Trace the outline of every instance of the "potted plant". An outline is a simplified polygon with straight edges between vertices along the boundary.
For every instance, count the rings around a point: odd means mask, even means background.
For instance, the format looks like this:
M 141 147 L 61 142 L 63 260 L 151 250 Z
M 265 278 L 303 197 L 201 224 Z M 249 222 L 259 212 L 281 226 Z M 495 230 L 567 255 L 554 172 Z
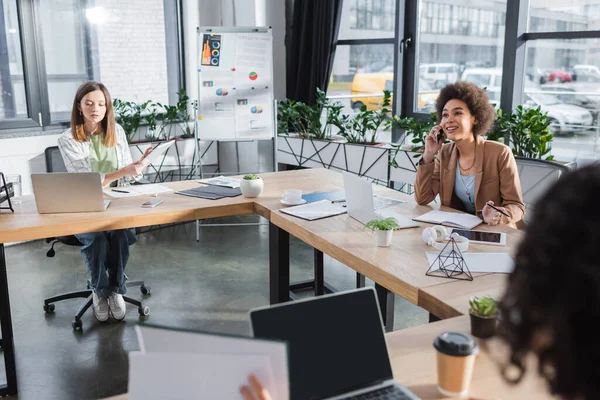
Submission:
M 484 296 L 480 298 L 475 296 L 469 300 L 470 308 L 469 312 L 471 323 L 471 332 L 473 336 L 481 338 L 488 338 L 494 335 L 497 323 L 498 309 L 496 301 L 489 296 Z
M 501 109 L 498 110 L 496 119 L 493 128 L 487 135 L 487 139 L 502 142 L 512 147 L 513 153 L 516 157 L 523 157 L 533 159 L 540 159 L 551 161 L 555 158 L 550 154 L 553 136 L 549 129 L 551 121 L 547 113 L 541 111 L 541 107 L 533 108 L 526 108 L 519 105 L 513 113 L 504 114 Z
M 368 222 L 364 227 L 372 230 L 370 231 L 375 231 L 377 236 L 377 246 L 382 247 L 389 247 L 391 243 L 393 231 L 399 227 L 398 221 L 394 217 L 390 217 L 383 219 L 374 219 Z
M 246 174 L 240 183 L 240 188 L 243 195 L 248 198 L 252 198 L 257 197 L 262 193 L 264 185 L 263 181 L 258 175 L 254 174 Z

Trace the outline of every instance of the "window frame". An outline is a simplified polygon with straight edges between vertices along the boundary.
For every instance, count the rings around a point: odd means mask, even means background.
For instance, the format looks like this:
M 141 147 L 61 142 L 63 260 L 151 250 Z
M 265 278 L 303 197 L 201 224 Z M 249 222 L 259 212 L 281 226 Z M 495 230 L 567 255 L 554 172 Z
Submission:
M 42 134 L 46 130 L 51 130 L 70 124 L 66 121 L 51 121 L 48 88 L 48 76 L 45 65 L 42 27 L 39 23 L 40 4 L 38 0 L 16 0 L 24 80 L 27 109 L 27 119 L 8 119 L 0 120 L 0 135 L 20 131 L 29 132 L 33 130 L 38 131 Z M 171 1 L 163 0 L 165 30 L 168 91 L 169 104 L 176 104 L 178 99 L 177 91 L 185 87 L 185 72 L 183 32 L 182 0 Z M 86 49 L 86 70 L 88 79 L 97 75 L 99 68 L 97 57 L 92 57 L 98 48 L 94 32 L 94 28 L 86 18 L 84 24 L 84 38 Z M 80 6 L 85 9 L 92 4 L 94 0 L 84 0 Z

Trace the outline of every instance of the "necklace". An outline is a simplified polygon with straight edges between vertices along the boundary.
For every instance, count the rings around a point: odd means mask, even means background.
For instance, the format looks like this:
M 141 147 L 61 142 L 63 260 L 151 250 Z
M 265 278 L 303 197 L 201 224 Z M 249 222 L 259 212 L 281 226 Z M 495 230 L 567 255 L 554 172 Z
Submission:
M 463 168 L 460 164 L 460 160 L 457 161 L 459 167 L 461 171 L 466 173 L 468 171 L 473 167 L 476 160 L 476 152 L 477 142 L 475 142 L 475 150 L 473 160 L 471 164 L 468 168 Z

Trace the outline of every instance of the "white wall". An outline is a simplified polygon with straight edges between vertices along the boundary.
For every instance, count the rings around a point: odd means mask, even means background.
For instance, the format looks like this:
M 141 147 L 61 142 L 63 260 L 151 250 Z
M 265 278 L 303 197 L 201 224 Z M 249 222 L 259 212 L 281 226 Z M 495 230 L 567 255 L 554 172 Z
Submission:
M 54 135 L 34 136 L 22 138 L 16 138 L 0 139 L 0 171 L 9 174 L 20 174 L 22 177 L 22 189 L 24 195 L 32 193 L 30 175 L 32 173 L 42 173 L 46 171 L 44 152 L 45 148 L 57 145 L 58 134 Z

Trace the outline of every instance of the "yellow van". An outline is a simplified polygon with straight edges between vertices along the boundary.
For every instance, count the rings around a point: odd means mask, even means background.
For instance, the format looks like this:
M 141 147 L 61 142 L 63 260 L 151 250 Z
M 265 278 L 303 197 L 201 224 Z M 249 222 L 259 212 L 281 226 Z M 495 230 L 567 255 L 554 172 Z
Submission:
M 368 110 L 372 110 L 375 111 L 380 109 L 383 98 L 383 89 L 393 92 L 393 80 L 394 76 L 393 72 L 379 72 L 375 73 L 357 73 L 354 77 L 351 89 L 351 94 L 354 96 L 360 96 L 362 97 L 351 97 L 351 105 L 353 109 L 358 112 L 363 105 L 366 105 Z
M 351 102 L 351 106 L 357 113 L 364 104 L 368 108 L 366 109 L 376 111 L 380 109 L 383 98 L 383 90 L 388 90 L 393 93 L 393 84 L 394 74 L 391 72 L 380 72 L 376 73 L 357 73 L 354 77 L 351 88 L 351 94 L 358 97 L 352 97 Z M 417 111 L 422 112 L 429 112 L 434 109 L 439 90 L 432 89 L 423 79 L 419 79 L 419 87 L 418 85 L 419 94 L 417 100 Z

